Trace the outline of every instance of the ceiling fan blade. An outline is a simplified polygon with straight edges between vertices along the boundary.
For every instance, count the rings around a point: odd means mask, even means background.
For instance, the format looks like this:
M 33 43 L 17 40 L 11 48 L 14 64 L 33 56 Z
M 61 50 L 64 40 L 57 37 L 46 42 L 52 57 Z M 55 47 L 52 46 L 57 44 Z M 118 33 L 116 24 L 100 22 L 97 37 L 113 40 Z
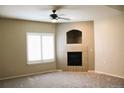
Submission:
M 69 18 L 58 17 L 58 19 L 68 20 L 72 20 Z
M 64 16 L 66 15 L 64 14 L 58 14 L 59 17 Z

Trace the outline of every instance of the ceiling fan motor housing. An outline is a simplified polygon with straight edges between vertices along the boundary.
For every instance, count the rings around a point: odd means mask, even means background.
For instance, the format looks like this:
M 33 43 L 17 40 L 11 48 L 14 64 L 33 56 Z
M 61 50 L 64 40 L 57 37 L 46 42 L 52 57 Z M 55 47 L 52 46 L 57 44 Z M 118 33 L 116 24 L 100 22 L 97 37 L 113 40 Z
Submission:
M 51 14 L 50 17 L 51 15 L 52 19 L 57 19 L 58 15 L 57 17 L 57 14 Z
M 53 19 L 57 19 L 58 15 L 57 17 L 57 14 L 55 14 L 56 10 L 52 10 L 53 14 L 52 14 L 49 16 Z

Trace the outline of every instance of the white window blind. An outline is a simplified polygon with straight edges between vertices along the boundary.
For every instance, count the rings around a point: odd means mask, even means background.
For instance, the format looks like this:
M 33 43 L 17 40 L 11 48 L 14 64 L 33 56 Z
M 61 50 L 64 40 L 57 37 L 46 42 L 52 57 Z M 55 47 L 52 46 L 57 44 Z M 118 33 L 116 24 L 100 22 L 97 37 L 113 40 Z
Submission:
M 54 38 L 52 34 L 43 34 L 42 37 L 42 57 L 44 61 L 51 60 L 55 59 L 54 58 Z
M 54 47 L 54 34 L 52 33 L 27 33 L 27 56 L 28 64 L 42 63 L 47 62 L 53 62 L 55 58 L 54 57 L 54 50 L 55 52 Z

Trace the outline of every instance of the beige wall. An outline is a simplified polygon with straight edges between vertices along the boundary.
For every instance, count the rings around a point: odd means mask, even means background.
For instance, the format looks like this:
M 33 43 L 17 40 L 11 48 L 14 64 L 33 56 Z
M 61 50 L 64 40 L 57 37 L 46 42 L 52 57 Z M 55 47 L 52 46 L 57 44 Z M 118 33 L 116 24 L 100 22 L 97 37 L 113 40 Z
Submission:
M 94 47 L 94 41 L 93 32 L 94 34 L 93 29 L 93 22 L 91 21 L 87 21 L 85 22 L 80 22 L 70 23 L 66 23 L 58 24 L 56 28 L 56 42 L 57 46 L 56 44 L 57 51 L 56 49 L 57 53 L 57 68 L 59 69 L 63 69 L 65 68 L 67 63 L 66 60 L 66 52 L 65 54 L 66 48 L 66 32 L 68 32 L 70 30 L 75 29 L 79 30 L 83 32 L 83 36 L 85 36 L 82 38 L 87 37 L 84 39 L 86 39 L 82 45 L 83 46 L 87 46 L 88 43 L 88 53 L 89 51 L 88 56 L 88 68 L 89 70 L 93 70 L 94 68 L 94 51 L 93 53 Z M 76 49 L 78 50 L 80 46 L 75 46 L 75 50 Z M 84 44 L 86 45 L 83 45 Z
M 27 66 L 26 51 L 26 32 L 55 32 L 55 24 L 47 23 L 34 22 L 28 21 L 12 20 L 4 19 L 0 19 L 0 40 L 3 42 L 0 42 L 0 78 L 3 77 L 15 76 L 20 75 L 32 73 L 39 72 L 46 70 L 51 70 L 56 69 L 56 64 L 55 62 L 42 64 L 28 65 Z
M 95 31 L 94 29 L 95 36 L 94 34 L 95 40 L 95 70 L 98 71 L 110 74 L 119 76 L 124 77 L 124 15 L 117 15 L 119 16 L 115 16 L 108 18 L 97 20 L 95 20 L 94 25 L 94 26 Z

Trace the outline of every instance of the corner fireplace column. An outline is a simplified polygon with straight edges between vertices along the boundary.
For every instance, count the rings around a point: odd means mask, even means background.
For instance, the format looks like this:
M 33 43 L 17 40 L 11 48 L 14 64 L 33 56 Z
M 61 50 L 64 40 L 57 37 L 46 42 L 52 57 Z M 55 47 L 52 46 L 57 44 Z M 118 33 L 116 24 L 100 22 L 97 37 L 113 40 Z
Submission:
M 65 51 L 66 65 L 65 70 L 68 71 L 87 71 L 87 60 L 88 62 L 87 58 L 88 60 L 87 56 L 88 58 L 87 53 L 87 49 L 86 45 L 87 45 L 84 38 L 85 36 L 83 35 L 85 35 L 84 31 L 82 31 L 75 29 L 73 29 L 69 31 L 66 33 L 66 40 Z

